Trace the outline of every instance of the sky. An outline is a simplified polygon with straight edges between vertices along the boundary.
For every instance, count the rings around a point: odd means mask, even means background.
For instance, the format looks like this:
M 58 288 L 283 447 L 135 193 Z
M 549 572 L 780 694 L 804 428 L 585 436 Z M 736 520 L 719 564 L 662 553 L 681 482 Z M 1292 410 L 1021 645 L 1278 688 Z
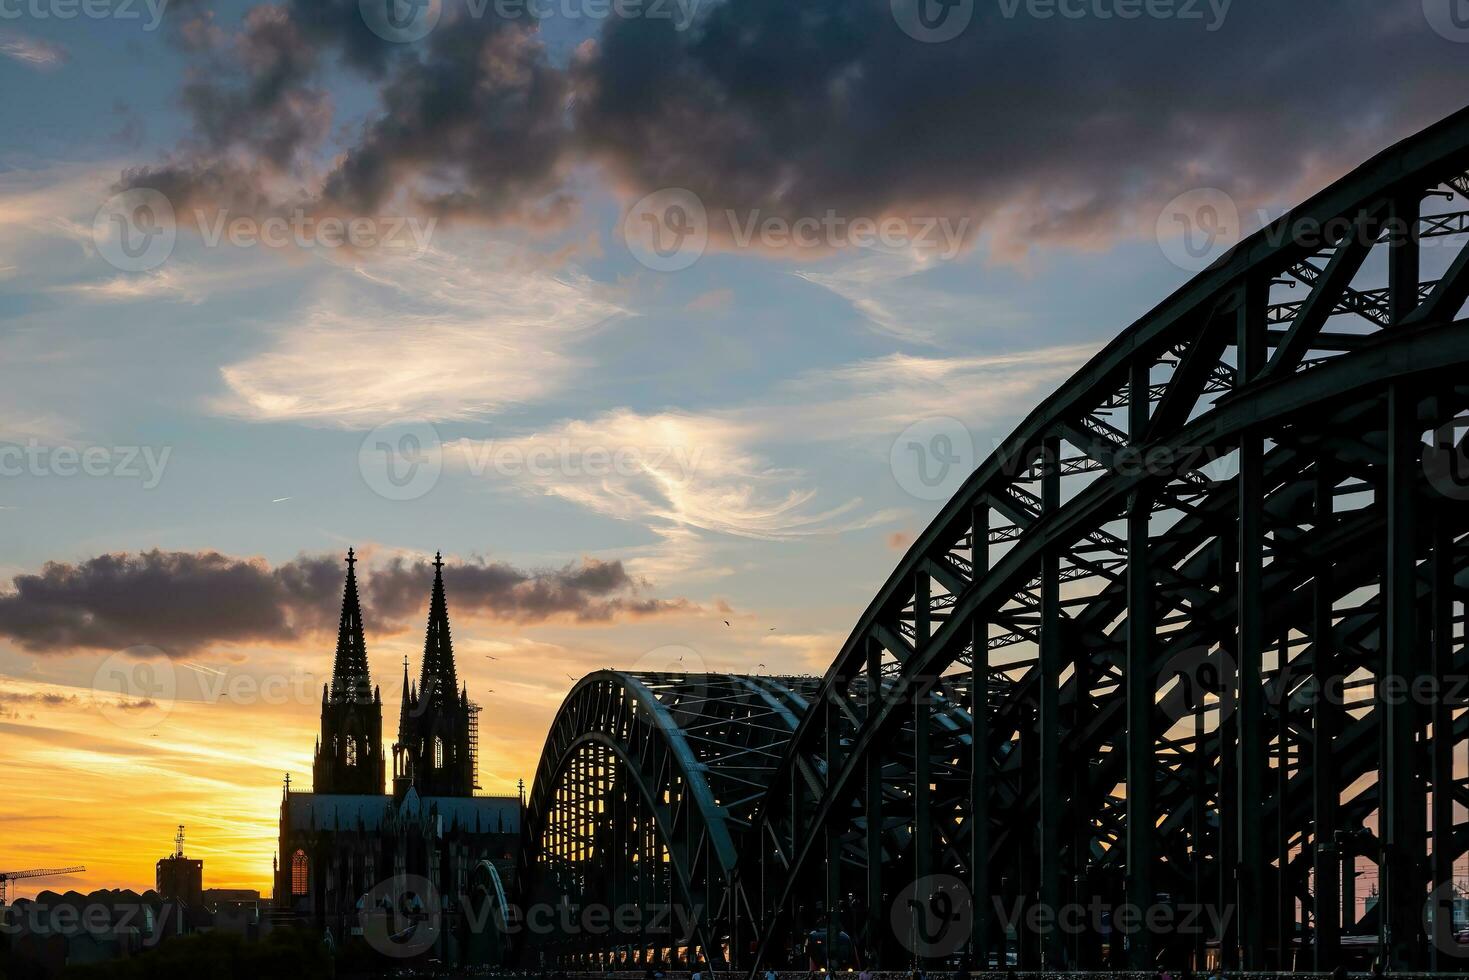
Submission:
M 146 887 L 180 823 L 211 887 L 268 887 L 283 778 L 306 787 L 349 546 L 358 550 L 371 665 L 390 741 L 406 656 L 416 677 L 435 553 L 442 551 L 459 673 L 482 706 L 480 783 L 508 795 L 532 775 L 550 721 L 574 679 L 599 667 L 821 673 L 893 566 L 964 477 L 1023 416 L 1109 340 L 1239 237 L 1466 101 L 1469 17 L 1456 0 L 954 0 L 431 0 L 280 0 L 0 0 L 0 391 L 0 869 L 86 865 L 87 872 L 20 888 Z

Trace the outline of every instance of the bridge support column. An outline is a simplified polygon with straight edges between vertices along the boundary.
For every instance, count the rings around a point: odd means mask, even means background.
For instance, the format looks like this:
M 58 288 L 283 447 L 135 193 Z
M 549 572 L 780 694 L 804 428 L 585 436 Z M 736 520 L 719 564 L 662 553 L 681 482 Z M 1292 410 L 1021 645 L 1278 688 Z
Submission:
M 1438 693 L 1433 702 L 1431 755 L 1433 852 L 1432 956 L 1431 969 L 1445 973 L 1460 962 L 1442 953 L 1454 941 L 1452 919 L 1454 845 L 1453 840 L 1453 764 L 1455 741 L 1453 722 L 1454 707 L 1450 700 L 1454 675 L 1453 633 L 1455 601 L 1453 574 L 1454 540 L 1440 505 L 1435 515 L 1432 564 L 1432 667 Z
M 1127 727 L 1125 737 L 1127 774 L 1126 823 L 1126 901 L 1133 908 L 1146 909 L 1154 903 L 1153 871 L 1155 826 L 1153 785 L 1155 776 L 1154 722 L 1156 686 L 1153 664 L 1155 637 L 1152 574 L 1149 563 L 1151 499 L 1141 491 L 1130 498 L 1127 516 L 1127 599 L 1125 687 Z M 1129 427 L 1134 446 L 1140 444 L 1148 430 L 1150 370 L 1143 358 L 1132 369 L 1129 387 Z M 1134 970 L 1153 969 L 1153 939 L 1145 927 L 1125 937 L 1114 928 L 1112 942 L 1122 941 L 1129 949 L 1128 964 Z
M 835 955 L 840 928 L 838 912 L 842 893 L 842 876 L 841 829 L 830 824 L 823 830 L 826 846 L 824 903 L 826 907 L 826 964 L 830 975 L 834 975 L 840 966 Z M 829 700 L 825 706 L 825 747 L 828 789 L 834 781 L 843 764 L 840 735 L 842 728 L 840 710 Z
M 1312 753 L 1315 969 L 1326 973 L 1336 966 L 1340 955 L 1340 859 L 1336 847 L 1337 812 L 1339 801 L 1333 757 L 1339 707 L 1331 702 L 1336 686 L 1333 577 L 1329 563 L 1321 562 L 1315 570 L 1313 585 L 1313 668 L 1316 694 L 1313 712 L 1313 749 Z M 1315 534 L 1323 535 L 1334 523 L 1335 478 L 1325 460 L 1317 464 L 1315 487 Z
M 874 962 L 863 961 L 868 968 L 880 967 L 886 941 L 886 911 L 882 878 L 883 856 L 883 752 L 868 752 L 865 762 L 865 823 L 867 934 L 868 954 Z M 882 704 L 882 646 L 870 637 L 866 641 L 867 709 L 868 719 L 874 719 Z
M 988 967 L 990 934 L 989 915 L 991 904 L 989 878 L 989 796 L 990 790 L 988 625 L 977 619 L 971 625 L 971 713 L 972 725 L 971 748 L 970 839 L 970 886 L 973 904 L 973 934 L 970 947 L 975 969 L 982 971 Z M 979 584 L 989 572 L 989 508 L 980 504 L 972 509 L 971 563 L 973 583 Z
M 1039 734 L 1040 750 L 1040 778 L 1039 901 L 1044 917 L 1040 940 L 1040 962 L 1043 968 L 1056 969 L 1061 965 L 1063 943 L 1057 919 L 1060 913 L 1061 879 L 1060 825 L 1064 803 L 1061 791 L 1061 727 L 1059 692 L 1063 658 L 1059 585 L 1059 551 L 1049 546 L 1042 557 L 1041 590 Z M 1052 514 L 1060 505 L 1060 448 L 1058 440 L 1052 437 L 1044 440 L 1042 451 L 1042 515 Z
M 1416 743 L 1422 727 L 1410 693 L 1421 675 L 1422 663 L 1418 654 L 1416 540 L 1414 488 L 1419 474 L 1419 436 L 1416 395 L 1400 383 L 1388 387 L 1386 484 L 1387 562 L 1382 585 L 1384 673 L 1393 690 L 1378 692 L 1377 710 L 1383 713 L 1384 753 L 1379 777 L 1382 782 L 1380 831 L 1382 843 L 1380 874 L 1383 900 L 1380 935 L 1387 961 L 1398 969 L 1416 969 L 1422 962 L 1424 895 L 1419 865 L 1426 846 L 1426 816 Z M 1417 233 L 1421 199 L 1415 191 L 1392 202 L 1388 249 L 1389 312 L 1392 326 L 1400 325 L 1417 307 L 1421 264 Z
M 1417 591 L 1413 489 L 1416 477 L 1419 438 L 1414 395 L 1395 383 L 1388 391 L 1388 441 L 1386 510 L 1387 520 L 1387 565 L 1383 583 L 1385 673 L 1378 691 L 1377 710 L 1382 713 L 1384 755 L 1378 777 L 1382 784 L 1381 845 L 1382 918 L 1380 935 L 1388 961 L 1397 969 L 1415 969 L 1422 958 L 1424 894 L 1418 868 L 1427 838 L 1416 743 L 1419 727 L 1412 695 L 1420 676 L 1416 629 Z
M 1238 687 L 1236 719 L 1238 738 L 1237 840 L 1239 864 L 1235 897 L 1243 969 L 1261 969 L 1268 961 L 1265 948 L 1264 854 L 1261 830 L 1264 773 L 1263 704 L 1261 685 L 1264 640 L 1263 631 L 1263 438 L 1259 431 L 1248 431 L 1240 438 L 1238 488 L 1239 540 L 1237 598 L 1238 611 L 1236 649 Z M 1250 274 L 1239 294 L 1237 387 L 1250 383 L 1265 366 L 1268 283 L 1258 274 Z
M 914 762 L 913 844 L 914 880 L 921 881 L 932 874 L 932 847 L 934 838 L 931 807 L 933 776 L 930 742 L 932 719 L 932 699 L 930 678 L 916 677 L 909 680 L 913 723 L 912 743 Z M 926 648 L 931 636 L 930 579 L 921 569 L 916 577 L 914 594 L 915 636 L 915 652 Z M 917 918 L 921 913 L 916 903 L 913 910 L 910 940 L 916 944 L 922 940 L 922 925 Z M 923 963 L 924 957 L 914 948 L 914 963 Z M 921 902 L 928 896 L 914 896 Z

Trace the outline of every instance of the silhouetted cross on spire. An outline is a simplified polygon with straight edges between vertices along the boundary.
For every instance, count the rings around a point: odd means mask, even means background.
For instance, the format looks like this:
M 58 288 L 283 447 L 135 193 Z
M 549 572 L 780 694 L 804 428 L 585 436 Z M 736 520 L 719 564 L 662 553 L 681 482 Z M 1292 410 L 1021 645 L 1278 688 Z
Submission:
M 434 566 L 436 570 L 442 568 L 444 564 L 442 560 L 441 552 L 436 552 Z
M 346 561 L 350 568 L 355 565 L 356 562 L 354 549 L 350 547 L 347 556 Z

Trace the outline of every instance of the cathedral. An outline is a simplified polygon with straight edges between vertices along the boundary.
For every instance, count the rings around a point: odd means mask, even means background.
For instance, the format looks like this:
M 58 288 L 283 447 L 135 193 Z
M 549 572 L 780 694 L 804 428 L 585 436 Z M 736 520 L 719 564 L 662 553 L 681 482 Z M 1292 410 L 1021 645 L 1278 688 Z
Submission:
M 476 796 L 477 706 L 457 680 L 440 555 L 435 559 L 424 651 L 417 682 L 411 684 L 406 657 L 397 738 L 392 747 L 392 792 L 386 790 L 386 756 L 382 743 L 382 698 L 370 677 L 353 551 L 349 552 L 332 681 L 323 687 L 320 732 L 315 751 L 312 792 L 297 792 L 287 783 L 281 806 L 274 898 L 276 918 L 320 929 L 337 948 L 363 943 L 365 909 L 413 903 L 420 919 L 432 918 L 433 930 L 416 931 L 414 941 L 428 948 L 402 947 L 453 965 L 496 964 L 504 956 L 503 938 L 494 926 L 514 880 L 522 805 L 517 797 Z M 431 918 L 422 908 L 424 900 L 436 904 L 440 915 Z M 414 895 L 401 894 L 407 881 Z

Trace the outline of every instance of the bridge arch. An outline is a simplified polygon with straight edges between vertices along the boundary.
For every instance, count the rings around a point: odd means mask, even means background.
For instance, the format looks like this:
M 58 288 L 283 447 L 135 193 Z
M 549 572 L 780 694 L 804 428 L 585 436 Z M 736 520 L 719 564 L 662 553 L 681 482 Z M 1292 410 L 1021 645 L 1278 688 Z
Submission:
M 805 709 L 816 679 L 602 671 L 584 677 L 567 696 L 550 730 L 527 807 L 522 868 L 526 869 L 522 962 L 581 968 L 701 962 L 724 966 L 755 938 L 739 929 L 755 919 L 738 869 L 740 846 L 769 773 Z
M 1192 966 L 1329 969 L 1344 962 L 1344 935 L 1378 939 L 1393 967 L 1449 969 L 1462 959 L 1449 912 L 1453 864 L 1469 847 L 1469 787 L 1454 773 L 1469 714 L 1455 681 L 1469 674 L 1469 319 L 1469 110 L 1383 153 L 1241 244 L 1122 333 L 1029 416 L 974 473 L 903 557 L 820 679 L 598 672 L 575 686 L 551 727 L 526 819 L 531 902 L 685 909 L 688 942 L 650 933 L 644 921 L 594 934 L 582 926 L 527 937 L 525 948 L 563 966 L 627 966 L 691 959 L 758 972 L 769 966 L 804 967 L 849 936 L 856 960 L 885 968 L 955 959 L 1035 967 Z M 1041 927 L 1069 906 L 1168 910 L 1184 904 L 1215 912 L 1200 930 L 1131 931 L 1120 924 Z M 1381 901 L 1368 915 L 1348 884 L 1362 867 L 1379 873 Z
M 1467 841 L 1452 806 L 1465 795 L 1451 763 L 1466 717 L 1456 704 L 1373 697 L 1374 685 L 1447 680 L 1462 672 L 1469 494 L 1458 478 L 1469 422 L 1469 324 L 1459 318 L 1469 293 L 1469 113 L 1460 113 L 1371 161 L 1237 247 L 1120 335 L 1024 421 L 940 512 L 885 583 L 834 660 L 772 778 L 754 828 L 765 891 L 754 972 L 789 958 L 813 908 L 883 965 L 961 956 L 1038 966 L 1102 965 L 1103 931 L 1043 929 L 1008 943 L 995 909 L 1192 902 L 1227 908 L 1235 918 L 1221 933 L 1133 935 L 1126 953 L 1136 967 L 1200 957 L 1207 942 L 1232 966 L 1278 967 L 1305 941 L 1326 968 L 1339 961 L 1343 930 L 1387 936 L 1391 961 L 1406 967 L 1451 954 L 1422 934 L 1428 886 L 1446 882 Z M 974 900 L 950 941 L 915 943 L 893 911 L 934 875 L 961 881 Z M 966 677 L 971 730 L 966 758 L 934 743 L 933 688 Z M 1381 872 L 1383 899 L 1377 921 L 1341 900 L 1342 876 L 1368 860 Z M 1434 911 L 1435 940 L 1449 929 L 1446 911 Z M 1319 693 L 1347 687 L 1345 704 Z M 1417 865 L 1433 844 L 1430 874 Z M 911 844 L 891 847 L 895 827 Z

